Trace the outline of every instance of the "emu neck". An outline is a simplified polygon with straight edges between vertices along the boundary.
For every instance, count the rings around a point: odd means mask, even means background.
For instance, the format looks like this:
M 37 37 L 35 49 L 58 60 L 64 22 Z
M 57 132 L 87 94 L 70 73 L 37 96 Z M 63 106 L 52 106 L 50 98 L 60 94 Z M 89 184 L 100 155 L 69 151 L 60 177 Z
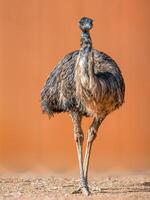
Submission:
M 92 43 L 89 31 L 85 31 L 87 32 L 82 32 L 81 37 L 80 47 L 80 51 L 83 53 L 87 53 L 91 51 L 92 47 Z
M 90 89 L 92 85 L 90 84 L 94 82 L 94 76 L 93 61 L 92 44 L 91 38 L 89 32 L 82 32 L 81 39 L 81 46 L 80 50 L 78 63 L 77 66 L 77 78 L 83 87 L 86 88 Z M 78 75 L 79 74 L 81 75 Z

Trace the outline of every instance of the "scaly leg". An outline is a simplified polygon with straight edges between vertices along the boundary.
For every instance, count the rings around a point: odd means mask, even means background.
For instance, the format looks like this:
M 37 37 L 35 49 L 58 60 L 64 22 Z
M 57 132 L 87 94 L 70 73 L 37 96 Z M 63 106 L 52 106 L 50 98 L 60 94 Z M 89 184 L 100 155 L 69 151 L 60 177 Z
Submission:
M 89 195 L 88 187 L 87 187 L 84 175 L 83 166 L 83 159 L 82 150 L 82 146 L 84 138 L 84 137 L 81 127 L 81 121 L 82 117 L 77 113 L 71 113 L 71 115 L 74 127 L 74 136 L 76 144 L 77 150 L 78 159 L 79 163 L 80 173 L 80 181 L 81 187 L 76 191 L 72 193 L 78 193 L 82 191 L 85 195 Z
M 84 162 L 84 175 L 87 186 L 88 186 L 88 172 L 89 162 L 91 151 L 92 144 L 94 140 L 96 137 L 98 129 L 102 121 L 100 118 L 94 118 L 94 119 L 88 131 L 88 136 L 86 149 L 85 153 Z

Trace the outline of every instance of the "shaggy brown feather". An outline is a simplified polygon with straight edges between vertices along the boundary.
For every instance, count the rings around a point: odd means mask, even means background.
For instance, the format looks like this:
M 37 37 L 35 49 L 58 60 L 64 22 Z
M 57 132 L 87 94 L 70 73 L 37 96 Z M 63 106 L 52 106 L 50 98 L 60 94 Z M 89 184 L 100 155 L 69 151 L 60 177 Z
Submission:
M 79 84 L 81 78 L 81 74 L 75 75 L 75 71 L 79 72 L 78 71 L 77 63 L 77 59 L 79 56 L 80 51 L 75 51 L 69 54 L 62 59 L 50 74 L 42 90 L 41 95 L 41 103 L 43 111 L 48 113 L 50 115 L 55 113 L 66 112 L 70 112 L 74 111 L 78 112 L 82 115 L 87 116 L 95 114 L 95 110 L 89 109 L 88 102 L 98 103 L 97 112 L 102 115 L 111 112 L 123 104 L 124 98 L 125 87 L 122 75 L 115 61 L 103 52 L 99 52 L 98 50 L 92 49 L 93 57 L 93 62 L 92 66 L 94 71 L 95 78 L 99 83 L 99 91 L 95 92 L 94 88 L 85 87 L 87 88 L 82 87 L 82 93 L 78 97 L 76 90 L 77 90 L 76 85 Z M 87 97 L 87 105 L 83 100 L 82 95 Z M 86 83 L 88 87 L 89 82 L 88 78 Z M 95 98 L 93 99 L 92 95 L 95 95 Z

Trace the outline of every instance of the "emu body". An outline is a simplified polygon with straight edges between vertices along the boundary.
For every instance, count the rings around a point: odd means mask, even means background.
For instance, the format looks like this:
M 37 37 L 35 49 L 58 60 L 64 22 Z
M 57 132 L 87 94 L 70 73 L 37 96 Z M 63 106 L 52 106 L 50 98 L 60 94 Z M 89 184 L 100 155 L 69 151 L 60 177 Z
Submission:
M 80 50 L 72 52 L 67 55 L 56 65 L 54 69 L 50 74 L 41 92 L 41 104 L 43 112 L 47 112 L 50 117 L 56 113 L 67 112 L 71 115 L 74 127 L 74 135 L 76 143 L 79 163 L 80 171 L 81 186 L 80 191 L 87 195 L 89 194 L 88 182 L 87 178 L 88 170 L 89 160 L 92 144 L 96 136 L 99 127 L 102 122 L 107 115 L 118 108 L 123 104 L 124 100 L 125 86 L 123 78 L 120 70 L 115 61 L 109 56 L 104 53 L 92 48 L 92 43 L 89 31 L 93 27 L 93 22 L 91 19 L 84 17 L 79 22 L 79 26 L 82 32 L 81 39 Z M 82 145 L 84 136 L 81 127 L 82 116 L 88 117 L 90 116 L 94 118 L 88 132 L 88 137 L 86 150 L 84 160 L 82 153 Z
M 49 115 L 53 115 L 54 113 L 67 112 L 77 112 L 84 116 L 94 116 L 95 112 L 89 109 L 85 104 L 88 104 L 94 100 L 93 104 L 95 104 L 99 111 L 99 115 L 107 114 L 122 105 L 124 98 L 124 84 L 122 76 L 120 71 L 115 61 L 105 54 L 94 49 L 92 49 L 92 60 L 93 70 L 94 76 L 96 80 L 90 80 L 88 72 L 88 68 L 86 66 L 82 66 L 82 62 L 84 62 L 84 58 L 80 58 L 80 51 L 75 51 L 69 54 L 62 59 L 54 69 L 49 76 L 42 90 L 41 95 L 41 103 L 43 112 L 47 112 Z M 92 88 L 92 82 L 97 81 L 96 86 L 94 84 Z M 86 97 L 86 102 L 84 101 Z

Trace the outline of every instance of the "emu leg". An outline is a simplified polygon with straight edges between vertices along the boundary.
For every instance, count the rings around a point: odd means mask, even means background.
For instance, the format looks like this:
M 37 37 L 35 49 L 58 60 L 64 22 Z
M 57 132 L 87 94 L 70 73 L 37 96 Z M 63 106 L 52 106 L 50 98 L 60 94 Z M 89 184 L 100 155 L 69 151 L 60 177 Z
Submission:
M 85 194 L 85 195 L 89 195 L 89 193 L 86 183 L 84 175 L 83 167 L 83 163 L 82 146 L 84 137 L 81 127 L 81 121 L 82 117 L 78 114 L 77 113 L 73 113 L 71 114 L 74 127 L 74 136 L 76 144 L 77 150 L 78 159 L 79 163 L 80 173 L 80 184 L 81 184 L 80 188 L 76 191 L 72 192 L 75 193 L 79 193 L 81 192 Z
M 89 162 L 91 151 L 92 144 L 94 140 L 96 137 L 98 129 L 102 121 L 102 120 L 99 119 L 101 118 L 94 118 L 94 119 L 88 131 L 88 136 L 86 149 L 85 153 L 84 162 L 84 175 L 87 187 L 88 185 L 88 172 Z

